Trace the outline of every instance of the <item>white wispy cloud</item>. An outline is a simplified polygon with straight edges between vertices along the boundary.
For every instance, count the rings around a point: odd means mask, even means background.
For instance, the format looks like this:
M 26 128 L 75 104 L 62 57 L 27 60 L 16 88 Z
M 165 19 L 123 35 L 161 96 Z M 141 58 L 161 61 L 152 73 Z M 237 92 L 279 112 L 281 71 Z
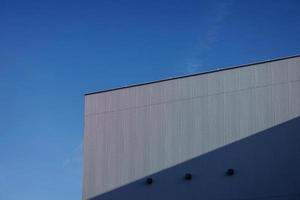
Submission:
M 212 8 L 209 12 L 208 16 L 206 17 L 209 23 L 209 26 L 204 28 L 206 31 L 203 37 L 200 38 L 196 48 L 195 47 L 195 51 L 194 56 L 187 61 L 186 70 L 189 73 L 193 73 L 201 70 L 201 68 L 204 64 L 203 57 L 210 52 L 213 47 L 217 42 L 219 35 L 222 34 L 222 29 L 226 22 L 226 19 L 230 13 L 231 9 L 232 6 L 234 2 L 233 0 L 228 0 L 230 1 L 218 1 Z
M 193 73 L 199 71 L 203 65 L 202 64 L 200 59 L 197 63 L 195 62 L 193 62 L 187 63 L 186 68 L 187 73 Z
M 80 143 L 74 147 L 70 153 L 64 160 L 62 164 L 63 168 L 69 167 L 76 166 L 82 163 L 83 151 L 83 146 L 82 142 Z

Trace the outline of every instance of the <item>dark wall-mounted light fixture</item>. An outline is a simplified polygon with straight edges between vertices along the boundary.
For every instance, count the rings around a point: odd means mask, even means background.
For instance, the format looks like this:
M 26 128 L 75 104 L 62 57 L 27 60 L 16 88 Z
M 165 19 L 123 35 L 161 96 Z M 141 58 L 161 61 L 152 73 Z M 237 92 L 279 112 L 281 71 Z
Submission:
M 149 177 L 146 179 L 146 183 L 149 184 L 149 185 L 153 183 L 153 179 Z
M 186 181 L 187 180 L 191 180 L 192 178 L 192 174 L 190 173 L 186 173 L 184 177 Z
M 230 168 L 231 169 L 227 169 L 226 173 L 229 177 L 230 176 L 234 175 L 235 172 L 234 169 Z

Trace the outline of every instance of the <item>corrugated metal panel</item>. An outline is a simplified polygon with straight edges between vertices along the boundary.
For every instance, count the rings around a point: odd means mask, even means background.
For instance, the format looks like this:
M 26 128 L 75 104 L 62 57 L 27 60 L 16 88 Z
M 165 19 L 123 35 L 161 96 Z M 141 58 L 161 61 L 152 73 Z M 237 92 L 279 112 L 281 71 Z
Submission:
M 200 199 L 219 200 L 247 199 L 248 200 L 300 200 L 300 194 L 299 193 L 300 183 L 299 179 L 300 175 L 300 161 L 299 157 L 300 149 L 300 117 L 294 119 L 268 129 L 213 151 L 167 169 L 151 175 L 154 181 L 153 185 L 146 185 L 144 178 L 107 193 L 98 196 L 92 200 L 118 200 L 123 199 L 138 200 L 142 199 L 153 200 L 163 200 L 167 199 L 178 200 Z M 233 176 L 224 175 L 229 167 L 234 170 Z M 188 180 L 184 179 L 184 175 L 188 172 L 192 174 L 192 179 Z
M 300 59 L 296 57 L 288 59 L 264 63 L 252 66 L 171 80 L 90 95 L 86 96 L 85 133 L 84 194 L 85 199 L 101 194 L 148 175 L 177 164 L 253 134 L 260 131 L 296 117 L 300 116 Z

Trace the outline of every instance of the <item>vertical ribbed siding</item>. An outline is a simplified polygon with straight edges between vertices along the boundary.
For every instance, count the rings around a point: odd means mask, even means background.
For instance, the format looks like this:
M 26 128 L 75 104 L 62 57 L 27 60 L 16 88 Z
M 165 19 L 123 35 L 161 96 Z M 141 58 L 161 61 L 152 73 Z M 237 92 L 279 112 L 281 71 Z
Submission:
M 148 175 L 177 164 L 253 134 L 296 117 L 300 116 L 300 57 L 288 59 L 211 73 L 128 88 L 86 96 L 85 123 L 84 199 L 98 195 Z

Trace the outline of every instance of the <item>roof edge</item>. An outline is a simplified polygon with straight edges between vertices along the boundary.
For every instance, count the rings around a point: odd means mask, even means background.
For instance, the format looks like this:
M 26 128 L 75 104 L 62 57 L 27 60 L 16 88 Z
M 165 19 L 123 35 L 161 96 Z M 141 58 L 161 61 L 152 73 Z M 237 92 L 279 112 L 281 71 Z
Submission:
M 108 89 L 101 90 L 87 93 L 84 94 L 85 96 L 90 95 L 118 90 L 134 87 L 136 87 L 150 84 L 162 82 L 167 81 L 184 78 L 196 76 L 201 75 L 218 72 L 223 71 L 230 70 L 238 68 L 246 67 L 254 65 L 262 64 L 270 62 L 278 61 L 293 58 L 300 57 L 300 54 L 294 54 L 296 55 L 287 56 L 271 59 L 255 62 L 253 62 L 245 64 L 237 65 L 230 67 L 225 67 L 218 69 L 211 70 L 207 71 L 194 73 L 181 76 L 170 77 L 168 78 L 158 80 L 147 82 L 137 84 L 133 84 L 119 87 Z

